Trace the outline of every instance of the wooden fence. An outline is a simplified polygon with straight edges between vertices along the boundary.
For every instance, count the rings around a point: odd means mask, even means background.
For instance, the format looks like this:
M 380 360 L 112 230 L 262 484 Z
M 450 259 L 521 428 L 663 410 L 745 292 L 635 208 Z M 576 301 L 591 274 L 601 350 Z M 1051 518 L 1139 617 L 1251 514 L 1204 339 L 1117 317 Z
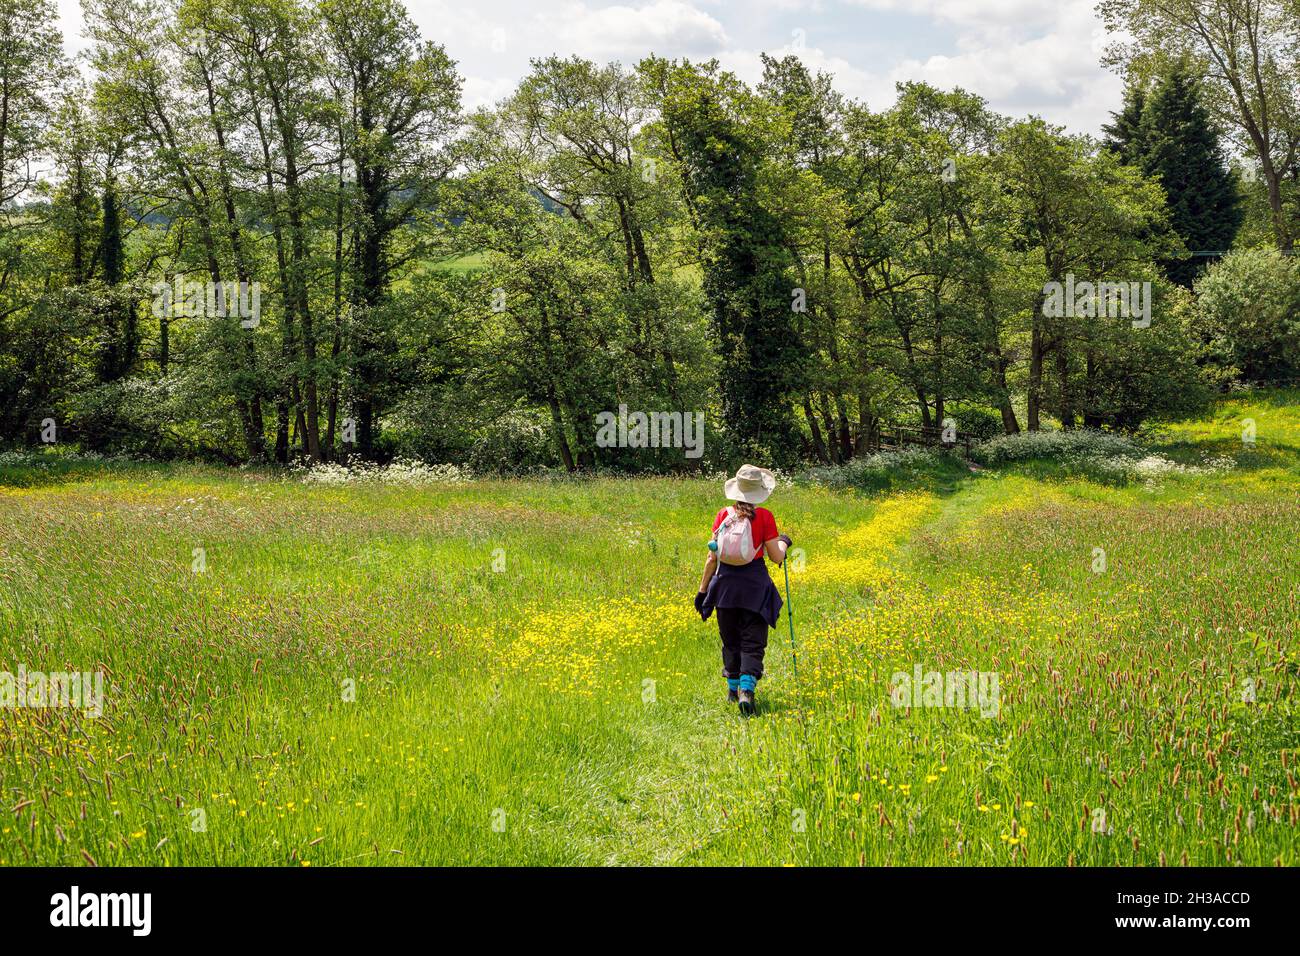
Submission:
M 974 439 L 968 434 L 952 431 L 945 435 L 945 429 L 937 426 L 917 426 L 894 423 L 879 422 L 867 438 L 867 449 L 871 452 L 886 450 L 901 450 L 908 446 L 937 447 L 962 452 L 963 458 L 970 459 Z

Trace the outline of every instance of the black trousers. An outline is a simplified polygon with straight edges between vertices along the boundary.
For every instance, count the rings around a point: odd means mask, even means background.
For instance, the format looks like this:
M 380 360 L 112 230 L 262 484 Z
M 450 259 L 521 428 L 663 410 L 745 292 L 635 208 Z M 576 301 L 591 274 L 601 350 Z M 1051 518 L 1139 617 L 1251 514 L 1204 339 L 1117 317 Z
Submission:
M 716 612 L 722 644 L 723 673 L 726 678 L 735 679 L 747 674 L 759 679 L 763 673 L 763 665 L 769 630 L 766 620 L 758 613 L 742 608 L 726 608 L 718 607 Z

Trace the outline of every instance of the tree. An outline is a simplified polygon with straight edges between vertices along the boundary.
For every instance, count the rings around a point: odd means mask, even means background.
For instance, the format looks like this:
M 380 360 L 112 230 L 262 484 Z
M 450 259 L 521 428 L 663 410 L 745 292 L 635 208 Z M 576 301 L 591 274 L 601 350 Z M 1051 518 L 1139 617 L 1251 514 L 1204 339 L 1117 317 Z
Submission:
M 763 53 L 764 74 L 757 91 L 781 114 L 779 152 L 768 187 L 774 208 L 785 225 L 785 236 L 800 288 L 806 295 L 806 311 L 796 314 L 797 331 L 808 353 L 799 396 L 817 458 L 829 462 L 843 462 L 855 454 L 850 417 L 851 402 L 860 398 L 870 371 L 852 362 L 845 346 L 844 300 L 853 295 L 842 271 L 836 267 L 836 253 L 841 249 L 849 213 L 845 195 L 844 98 L 834 89 L 832 77 L 820 72 L 815 75 L 793 54 L 777 59 Z
M 723 421 L 742 452 L 788 462 L 798 451 L 789 405 L 792 390 L 803 370 L 803 350 L 793 327 L 795 283 L 791 275 L 791 258 L 781 221 L 759 201 L 760 178 L 767 153 L 761 104 L 730 74 L 719 71 L 716 64 L 646 63 L 661 90 L 662 114 L 698 236 L 705 294 L 712 306 L 721 365 L 719 393 Z
M 94 192 L 56 188 L 66 184 L 42 183 L 40 172 L 52 164 L 52 135 L 67 101 L 63 94 L 71 79 L 58 28 L 56 6 L 47 0 L 0 0 L 0 437 L 30 436 L 35 426 L 56 407 L 72 383 L 76 355 L 68 341 L 84 334 L 77 314 L 43 307 L 61 294 L 61 268 L 70 258 L 62 236 L 75 235 L 80 244 L 83 271 L 90 253 L 85 243 L 93 232 Z
M 1300 154 L 1300 61 L 1295 52 L 1300 40 L 1300 20 L 1292 0 L 1102 0 L 1097 7 L 1108 29 L 1132 39 L 1114 44 L 1103 61 L 1128 75 L 1147 79 L 1168 70 L 1170 65 L 1186 59 L 1204 80 L 1208 107 L 1218 124 L 1235 132 L 1236 148 L 1255 157 L 1264 178 L 1277 248 L 1291 250 L 1295 236 L 1294 196 L 1288 197 L 1287 176 L 1294 191 Z
M 1185 248 L 1229 243 L 1233 194 L 1210 130 L 1232 104 L 1202 42 L 1178 75 L 1178 30 L 1163 47 L 1140 30 L 1127 93 L 1104 148 L 1033 119 L 1012 123 L 969 92 L 901 83 L 894 106 L 872 113 L 794 55 L 763 56 L 762 79 L 751 88 L 717 65 L 648 58 L 634 68 L 557 56 L 535 61 L 510 97 L 463 118 L 457 69 L 440 45 L 424 40 L 398 0 L 85 0 L 90 71 L 84 90 L 48 55 L 47 0 L 0 0 L 0 268 L 0 440 L 18 439 L 49 413 L 70 426 L 62 435 L 100 448 L 257 461 L 273 446 L 276 462 L 417 454 L 492 467 L 630 468 L 733 467 L 741 454 L 786 465 L 803 456 L 838 464 L 875 449 L 883 420 L 980 422 L 993 430 L 1083 425 L 1124 429 L 1198 405 L 1207 376 L 1280 376 L 1293 366 L 1289 262 L 1239 262 L 1203 281 L 1204 311 L 1159 274 Z M 620 408 L 707 416 L 710 438 L 701 461 L 657 448 L 607 448 L 596 417 Z M 1284 85 L 1290 47 L 1269 35 L 1259 60 L 1284 222 L 1293 214 L 1295 125 Z M 1050 284 L 1070 280 L 1150 284 L 1150 327 L 1079 300 L 1077 312 L 1044 312 Z M 254 319 L 189 298 L 184 310 L 158 308 L 158 286 L 184 280 L 190 290 L 247 289 L 261 307 Z M 1238 20 L 1266 26 L 1287 0 L 1261 0 Z M 1167 14 L 1183 0 L 1132 0 Z M 1249 209 L 1269 208 L 1260 188 L 1246 193 Z M 136 321 L 150 299 L 158 321 Z
M 962 90 L 943 92 L 924 84 L 902 84 L 896 112 L 913 117 L 908 124 L 927 144 L 928 167 L 922 181 L 931 183 L 933 217 L 929 243 L 937 269 L 947 276 L 948 301 L 934 303 L 933 383 L 936 419 L 943 422 L 945 394 L 981 398 L 997 408 L 1006 434 L 1020 431 L 1007 376 L 1012 364 L 1005 339 L 1017 323 L 1016 297 L 998 288 L 1013 271 L 1006 266 L 1016 255 L 1010 244 L 1012 218 L 1001 201 L 1001 188 L 990 160 L 1006 121 L 990 112 L 982 99 Z
M 49 223 L 61 237 L 66 256 L 68 281 L 73 285 L 84 285 L 99 272 L 96 251 L 100 206 L 96 195 L 99 186 L 96 118 L 88 102 L 87 90 L 80 84 L 73 84 L 62 95 L 47 131 L 49 147 L 47 154 L 52 160 L 55 175 L 35 188 L 36 195 L 49 198 Z
M 1121 111 L 1111 113 L 1113 122 L 1102 126 L 1105 135 L 1103 146 L 1117 155 L 1123 163 L 1138 167 L 1145 152 L 1142 139 L 1141 124 L 1147 99 L 1146 84 L 1141 79 L 1131 78 L 1125 87 Z
M 642 383 L 661 382 L 669 404 L 680 408 L 684 397 L 677 366 L 676 347 L 680 330 L 674 311 L 682 293 L 670 270 L 658 268 L 675 254 L 676 237 L 685 231 L 670 161 L 657 154 L 641 134 L 655 117 L 651 93 L 637 74 L 616 63 L 600 66 L 584 59 L 551 57 L 533 62 L 531 71 L 498 113 L 499 156 L 508 156 L 519 178 L 555 211 L 562 211 L 590 233 L 599 254 L 622 273 L 623 307 L 629 321 L 635 377 Z
M 1189 292 L 1158 279 L 1152 281 L 1152 318 L 1149 327 L 1134 328 L 1128 315 L 1098 316 L 1082 327 L 1074 358 L 1083 381 L 1077 392 L 1075 409 L 1086 427 L 1136 431 L 1147 422 L 1175 420 L 1204 414 L 1210 409 L 1212 394 L 1207 377 L 1198 365 L 1201 349 L 1190 320 Z
M 105 183 L 101 199 L 102 222 L 99 256 L 102 280 L 105 286 L 104 325 L 99 379 L 103 382 L 113 381 L 130 373 L 138 356 L 139 338 L 135 306 L 130 291 L 123 288 L 125 265 L 120 204 L 115 183 L 110 176 Z
M 446 144 L 459 119 L 461 82 L 453 62 L 440 45 L 422 41 L 406 10 L 394 0 L 326 0 L 319 9 L 325 30 L 322 54 L 333 67 L 332 79 L 341 111 L 341 147 L 354 171 L 355 271 L 351 301 L 355 343 L 353 392 L 358 451 L 364 457 L 372 456 L 376 418 L 382 412 L 386 354 L 391 352 L 391 340 L 372 318 L 383 307 L 394 271 L 427 250 L 420 242 L 398 252 L 392 247 L 395 234 L 414 216 L 426 213 L 457 160 Z
M 1096 315 L 1072 308 L 1062 314 L 1048 315 L 1049 283 L 1067 283 L 1072 275 L 1092 282 L 1151 282 L 1151 258 L 1179 251 L 1180 243 L 1168 228 L 1160 188 L 1083 137 L 1072 137 L 1036 118 L 1013 124 L 1002 132 L 995 162 L 1009 204 L 1008 215 L 1016 222 L 1014 243 L 1030 254 L 1032 266 L 1030 352 L 1026 400 L 1028 429 L 1039 430 L 1044 404 L 1050 400 L 1064 426 L 1073 427 L 1080 411 L 1080 391 L 1072 379 L 1082 348 L 1086 375 L 1096 372 L 1098 354 L 1087 333 Z M 1055 360 L 1055 395 L 1048 394 L 1048 359 Z
M 209 7 L 175 9 L 156 0 L 84 0 L 88 33 L 93 41 L 90 60 L 95 70 L 95 98 L 98 110 L 122 131 L 129 158 L 158 200 L 152 211 L 165 219 L 172 246 L 168 255 L 155 248 L 142 270 L 148 272 L 165 254 L 168 268 L 162 278 L 168 280 L 192 268 L 216 287 L 232 273 L 243 282 L 248 270 L 240 251 L 238 219 L 226 177 L 229 157 L 221 134 L 220 115 L 207 58 L 212 48 Z M 215 371 L 208 381 L 218 383 L 237 411 L 248 458 L 260 458 L 263 445 L 260 379 L 251 330 L 241 337 L 221 334 L 215 337 L 223 360 L 218 369 L 188 369 L 193 373 Z M 175 319 L 165 311 L 159 318 L 159 365 L 171 372 L 176 372 Z
M 1170 212 L 1170 226 L 1182 239 L 1193 258 L 1165 262 L 1164 267 L 1171 280 L 1189 289 L 1209 261 L 1230 248 L 1243 218 L 1235 177 L 1227 169 L 1217 138 L 1201 100 L 1199 84 L 1185 63 L 1179 63 L 1160 79 L 1145 104 L 1137 139 L 1132 144 L 1138 167 L 1160 181 Z
M 457 210 L 463 218 L 461 239 L 489 256 L 488 267 L 463 289 L 461 312 L 472 328 L 477 369 L 492 382 L 493 399 L 513 408 L 520 399 L 546 410 L 557 455 L 568 471 L 597 466 L 596 413 L 614 407 L 615 375 L 626 356 L 615 333 L 618 327 L 614 307 L 621 276 L 595 253 L 591 234 L 571 217 L 546 210 L 536 194 L 522 188 L 516 173 L 508 164 L 492 164 L 472 175 Z
M 70 75 L 64 55 L 56 8 L 52 0 L 0 0 L 0 210 L 6 217 L 6 231 L 18 225 L 9 218 L 16 201 L 35 185 L 43 132 L 54 110 L 56 94 Z

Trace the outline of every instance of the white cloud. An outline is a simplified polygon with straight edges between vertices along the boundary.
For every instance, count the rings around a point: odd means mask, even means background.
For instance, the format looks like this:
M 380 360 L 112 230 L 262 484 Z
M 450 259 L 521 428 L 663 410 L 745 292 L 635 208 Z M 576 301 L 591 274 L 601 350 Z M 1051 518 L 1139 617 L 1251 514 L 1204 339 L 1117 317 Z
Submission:
M 1049 0 L 847 0 L 851 4 L 878 11 L 928 17 L 934 20 L 982 30 L 1011 26 L 1035 28 L 1051 22 L 1060 4 Z
M 778 49 L 758 50 L 729 50 L 717 56 L 721 65 L 747 83 L 755 85 L 762 77 L 761 51 L 777 59 L 794 53 L 811 72 L 824 72 L 835 76 L 835 89 L 847 96 L 861 101 L 874 110 L 883 110 L 894 102 L 894 80 L 889 76 L 864 70 L 841 57 L 830 54 L 818 47 L 804 46 L 798 49 L 788 45 Z
M 1093 0 L 1065 0 L 1059 3 L 1036 0 L 848 0 L 874 10 L 904 12 L 953 26 L 955 33 L 946 44 L 936 41 L 934 47 L 948 46 L 948 51 L 926 56 L 900 57 L 863 67 L 861 58 L 849 59 L 837 53 L 824 28 L 809 32 L 821 42 L 793 48 L 790 31 L 784 31 L 785 46 L 763 48 L 773 56 L 796 52 L 809 68 L 834 74 L 837 88 L 876 110 L 887 108 L 896 99 L 896 82 L 925 81 L 945 90 L 958 86 L 985 98 L 993 109 L 1018 119 L 1033 113 L 1076 132 L 1098 132 L 1120 100 L 1122 82 L 1097 64 L 1107 37 L 1093 10 Z M 724 66 L 749 83 L 757 82 L 762 72 L 759 48 L 733 46 L 714 52 Z M 767 4 L 797 5 L 801 0 L 763 0 Z M 658 52 L 675 53 L 669 46 L 655 47 Z M 648 48 L 632 43 L 638 56 Z
M 466 110 L 473 110 L 482 107 L 490 107 L 507 98 L 513 93 L 518 83 L 513 77 L 494 77 L 466 76 L 463 81 L 462 94 L 462 104 Z
M 64 37 L 64 50 L 70 55 L 74 55 L 84 49 L 88 45 L 81 34 L 84 21 L 81 10 L 80 0 L 56 0 L 56 7 L 58 14 L 59 25 Z
M 528 71 L 528 59 L 556 54 L 634 63 L 650 53 L 704 59 L 717 56 L 727 68 L 751 83 L 762 74 L 758 51 L 789 53 L 797 30 L 807 41 L 797 52 L 811 68 L 834 73 L 838 88 L 878 110 L 893 103 L 895 81 L 922 80 L 944 88 L 959 86 L 986 98 L 995 110 L 1017 117 L 1034 112 L 1074 130 L 1096 132 L 1120 102 L 1120 81 L 1097 64 L 1105 36 L 1091 0 L 450 0 L 404 0 L 425 37 L 445 45 L 465 76 L 465 101 L 469 107 L 493 103 L 507 95 Z M 69 50 L 81 49 L 79 0 L 57 0 Z
M 721 21 L 681 0 L 660 0 L 639 7 L 617 5 L 593 8 L 583 3 L 566 3 L 558 9 L 538 12 L 534 18 L 556 48 L 566 54 L 575 53 L 595 59 L 618 59 L 632 63 L 652 52 L 673 56 L 711 55 L 724 49 L 729 41 Z
M 1052 9 L 1053 21 L 1046 30 L 1028 30 L 1021 26 L 981 25 L 974 32 L 961 35 L 957 41 L 958 52 L 902 61 L 890 68 L 891 80 L 919 79 L 944 88 L 959 86 L 987 98 L 995 108 L 1019 117 L 1032 112 L 1077 131 L 1095 131 L 1119 101 L 1122 81 L 1098 67 L 1099 56 L 1105 43 L 1105 30 L 1093 14 L 1092 0 L 1072 0 Z M 987 0 L 992 7 L 1013 6 L 1022 0 Z M 946 6 L 949 0 L 926 0 L 934 6 Z

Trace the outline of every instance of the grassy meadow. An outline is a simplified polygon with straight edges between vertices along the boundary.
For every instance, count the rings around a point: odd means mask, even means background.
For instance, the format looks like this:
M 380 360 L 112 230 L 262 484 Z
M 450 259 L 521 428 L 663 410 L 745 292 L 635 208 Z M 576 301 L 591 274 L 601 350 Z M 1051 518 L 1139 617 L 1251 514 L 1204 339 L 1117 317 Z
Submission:
M 1165 464 L 1121 472 L 1043 459 L 948 470 L 872 493 L 785 480 L 769 504 L 801 552 L 790 563 L 799 662 L 796 676 L 785 617 L 771 635 L 757 718 L 743 721 L 724 701 L 716 623 L 702 623 L 691 607 L 721 481 L 692 479 L 314 483 L 252 471 L 71 461 L 0 465 L 0 670 L 103 670 L 107 702 L 98 720 L 71 709 L 0 708 L 0 865 L 682 864 L 823 865 L 1294 865 L 1300 861 L 1300 707 L 1300 392 L 1232 398 L 1207 420 L 1168 427 L 1151 439 Z M 967 708 L 893 706 L 892 674 L 922 670 L 996 672 L 1000 698 L 996 717 Z M 1241 442 L 1244 418 L 1255 421 L 1255 445 Z

